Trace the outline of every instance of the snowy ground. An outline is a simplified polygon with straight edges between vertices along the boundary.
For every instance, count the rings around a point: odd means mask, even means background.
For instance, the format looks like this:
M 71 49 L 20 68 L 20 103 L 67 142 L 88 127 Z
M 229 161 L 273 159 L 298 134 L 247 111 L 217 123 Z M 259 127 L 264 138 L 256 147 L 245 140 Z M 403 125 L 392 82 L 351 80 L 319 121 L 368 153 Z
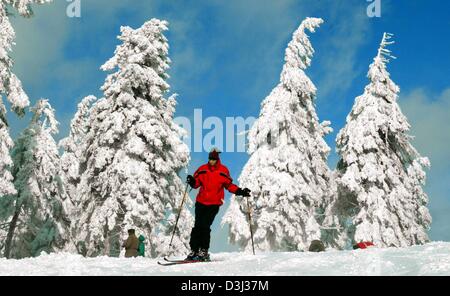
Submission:
M 212 259 L 216 262 L 191 264 L 167 267 L 159 266 L 156 259 L 135 258 L 131 259 L 102 257 L 98 258 L 84 258 L 78 255 L 66 254 L 58 254 L 44 255 L 34 259 L 12 260 L 0 259 L 0 275 L 149 275 L 153 276 L 182 275 L 196 276 L 205 275 L 221 275 L 228 276 L 247 275 L 252 276 L 259 275 L 263 276 L 322 275 L 450 275 L 450 243 L 439 242 L 405 249 L 374 249 L 350 251 L 331 251 L 323 253 L 262 253 L 255 256 L 251 254 L 229 253 L 222 253 L 212 254 Z

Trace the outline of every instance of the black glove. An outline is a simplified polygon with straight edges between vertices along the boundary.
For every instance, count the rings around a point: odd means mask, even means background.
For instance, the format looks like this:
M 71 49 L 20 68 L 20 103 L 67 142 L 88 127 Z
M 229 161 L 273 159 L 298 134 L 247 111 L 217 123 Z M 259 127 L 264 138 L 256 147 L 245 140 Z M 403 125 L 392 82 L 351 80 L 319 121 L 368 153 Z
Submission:
M 235 195 L 237 196 L 250 197 L 251 190 L 247 188 L 242 189 L 240 188 L 236 191 Z
M 192 187 L 194 187 L 196 182 L 194 177 L 192 175 L 188 175 L 187 178 L 187 183 Z

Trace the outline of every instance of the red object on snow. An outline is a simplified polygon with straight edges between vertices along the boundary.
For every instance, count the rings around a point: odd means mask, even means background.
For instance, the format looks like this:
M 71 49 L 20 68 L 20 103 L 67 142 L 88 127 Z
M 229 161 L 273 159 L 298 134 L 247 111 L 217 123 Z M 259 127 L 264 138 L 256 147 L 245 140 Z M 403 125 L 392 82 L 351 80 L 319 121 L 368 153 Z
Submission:
M 227 190 L 232 193 L 236 193 L 239 188 L 238 186 L 232 183 L 232 179 L 230 176 L 229 171 L 227 167 L 221 164 L 220 159 L 218 159 L 216 164 L 213 166 L 208 163 L 202 166 L 196 171 L 194 175 L 195 181 L 194 189 L 200 187 L 196 200 L 198 202 L 205 205 L 222 205 L 224 201 L 224 189 L 228 189 Z
M 376 246 L 371 242 L 359 242 L 361 243 L 357 243 L 354 247 L 354 249 L 367 249 L 365 248 Z

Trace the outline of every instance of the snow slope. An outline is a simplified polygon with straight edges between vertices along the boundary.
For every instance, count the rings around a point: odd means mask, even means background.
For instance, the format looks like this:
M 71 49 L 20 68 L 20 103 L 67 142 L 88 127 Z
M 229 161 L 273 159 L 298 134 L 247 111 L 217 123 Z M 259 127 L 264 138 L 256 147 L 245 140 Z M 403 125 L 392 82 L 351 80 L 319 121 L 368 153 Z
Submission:
M 0 275 L 135 275 L 168 276 L 176 275 L 197 276 L 204 275 L 213 276 L 220 275 L 229 276 L 248 275 L 273 276 L 310 275 L 450 275 L 450 243 L 444 242 L 436 242 L 421 246 L 417 246 L 401 249 L 373 249 L 349 251 L 331 251 L 323 253 L 262 253 L 257 255 L 236 253 L 222 253 L 212 254 L 212 259 L 216 262 L 191 264 L 167 267 L 159 266 L 156 259 L 138 258 L 131 259 L 102 257 L 96 258 L 84 258 L 78 255 L 66 254 L 59 254 L 43 255 L 37 258 L 17 260 L 0 259 Z

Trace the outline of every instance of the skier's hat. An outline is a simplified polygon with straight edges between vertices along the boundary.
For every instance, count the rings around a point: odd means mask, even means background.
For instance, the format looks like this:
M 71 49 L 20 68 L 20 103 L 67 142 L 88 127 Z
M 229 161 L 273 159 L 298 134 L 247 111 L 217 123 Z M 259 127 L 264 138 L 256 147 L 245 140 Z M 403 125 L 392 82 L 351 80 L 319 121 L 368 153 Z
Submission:
M 219 149 L 217 148 L 213 148 L 210 152 L 208 158 L 210 160 L 219 160 L 219 154 L 221 153 Z

